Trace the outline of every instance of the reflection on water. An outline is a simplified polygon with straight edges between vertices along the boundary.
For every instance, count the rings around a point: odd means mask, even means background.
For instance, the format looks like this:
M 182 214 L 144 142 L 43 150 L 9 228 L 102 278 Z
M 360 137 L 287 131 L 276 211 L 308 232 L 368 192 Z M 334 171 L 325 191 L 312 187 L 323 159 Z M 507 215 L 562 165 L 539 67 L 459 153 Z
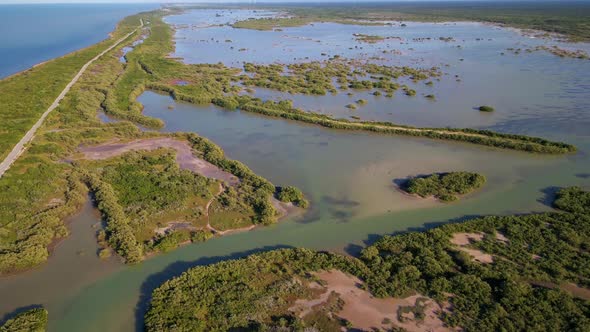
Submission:
M 410 23 L 404 30 L 397 26 L 368 27 L 348 26 L 325 23 L 273 31 L 235 30 L 227 26 L 206 27 L 261 14 L 250 11 L 212 11 L 192 11 L 166 19 L 177 25 L 177 55 L 189 62 L 223 62 L 229 65 L 240 65 L 241 61 L 288 62 L 293 58 L 324 59 L 320 52 L 365 58 L 382 53 L 382 48 L 397 48 L 402 54 L 386 54 L 388 63 L 442 67 L 447 74 L 432 87 L 419 87 L 418 92 L 436 94 L 435 103 L 419 96 L 411 98 L 397 94 L 394 99 L 357 94 L 370 102 L 356 111 L 362 117 L 423 126 L 483 127 L 505 132 L 526 133 L 569 142 L 578 146 L 580 153 L 564 156 L 544 156 L 428 139 L 333 130 L 246 113 L 225 111 L 215 107 L 176 103 L 170 111 L 171 98 L 147 91 L 140 98 L 147 115 L 162 118 L 166 123 L 165 131 L 193 131 L 210 138 L 224 149 L 230 158 L 238 159 L 277 185 L 292 184 L 302 188 L 312 201 L 311 210 L 299 221 L 286 221 L 276 225 L 184 247 L 165 255 L 157 256 L 137 266 L 121 266 L 114 260 L 101 263 L 95 256 L 94 230 L 90 226 L 98 221 L 89 208 L 71 221 L 72 235 L 59 246 L 49 263 L 34 271 L 0 280 L 1 295 L 0 312 L 5 313 L 27 304 L 44 304 L 50 309 L 50 331 L 120 331 L 141 330 L 143 316 L 151 291 L 163 281 L 190 267 L 243 256 L 257 251 L 294 246 L 354 253 L 380 235 L 432 227 L 444 222 L 455 222 L 481 215 L 517 213 L 549 210 L 550 197 L 558 187 L 573 185 L 590 186 L 590 136 L 588 62 L 560 58 L 543 53 L 500 56 L 507 47 L 542 44 L 547 41 L 525 38 L 513 31 L 472 23 L 450 24 L 430 24 Z M 394 180 L 412 175 L 453 170 L 476 171 L 489 178 L 485 187 L 456 203 L 446 204 L 407 196 L 396 190 Z M 260 97 L 294 99 L 296 106 L 346 117 L 353 113 L 342 107 L 350 102 L 346 95 L 316 97 L 287 95 L 260 89 L 256 92 Z M 357 44 L 351 35 L 358 32 L 388 36 L 400 35 L 405 43 Z M 431 41 L 413 42 L 413 37 L 454 37 L 456 42 Z M 498 110 L 492 114 L 481 114 L 471 108 L 481 104 L 491 104 Z

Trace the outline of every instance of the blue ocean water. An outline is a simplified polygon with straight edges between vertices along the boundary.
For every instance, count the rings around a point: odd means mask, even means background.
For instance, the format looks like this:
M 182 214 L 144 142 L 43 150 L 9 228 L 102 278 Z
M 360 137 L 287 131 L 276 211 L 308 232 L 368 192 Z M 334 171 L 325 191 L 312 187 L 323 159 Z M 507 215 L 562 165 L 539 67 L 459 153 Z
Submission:
M 114 29 L 118 21 L 127 16 L 135 13 L 156 8 L 159 5 L 151 4 L 28 4 L 24 5 L 0 5 L 0 79 L 28 68 L 36 64 L 94 44 L 108 37 L 109 33 Z

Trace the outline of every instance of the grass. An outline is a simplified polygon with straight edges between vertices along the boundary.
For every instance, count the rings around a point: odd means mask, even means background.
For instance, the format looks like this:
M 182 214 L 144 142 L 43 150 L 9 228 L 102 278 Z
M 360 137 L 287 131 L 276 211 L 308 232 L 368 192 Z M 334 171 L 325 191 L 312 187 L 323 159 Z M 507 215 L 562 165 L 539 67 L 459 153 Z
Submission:
M 133 17 L 122 20 L 117 29 L 109 39 L 89 47 L 39 65 L 4 79 L 0 81 L 0 123 L 2 123 L 2 130 L 0 130 L 0 158 L 3 159 L 13 147 L 32 126 L 40 116 L 51 104 L 84 64 L 108 47 L 116 40 L 135 29 L 139 24 L 139 18 Z
M 231 25 L 235 28 L 249 29 L 260 30 L 264 31 L 289 27 L 302 26 L 311 23 L 310 19 L 296 17 L 298 18 L 275 18 L 255 19 L 251 19 L 239 21 Z
M 290 22 L 303 24 L 326 21 L 359 24 L 358 20 L 362 20 L 360 24 L 376 24 L 376 21 L 409 21 L 432 22 L 461 21 L 475 21 L 495 23 L 518 28 L 541 30 L 550 33 L 556 33 L 564 35 L 571 41 L 590 41 L 590 23 L 587 19 L 590 15 L 590 3 L 579 1 L 572 1 L 565 3 L 557 1 L 537 2 L 487 2 L 471 1 L 459 2 L 447 1 L 431 2 L 393 3 L 372 3 L 349 5 L 339 3 L 314 5 L 302 4 L 259 6 L 261 8 L 285 11 L 294 17 Z

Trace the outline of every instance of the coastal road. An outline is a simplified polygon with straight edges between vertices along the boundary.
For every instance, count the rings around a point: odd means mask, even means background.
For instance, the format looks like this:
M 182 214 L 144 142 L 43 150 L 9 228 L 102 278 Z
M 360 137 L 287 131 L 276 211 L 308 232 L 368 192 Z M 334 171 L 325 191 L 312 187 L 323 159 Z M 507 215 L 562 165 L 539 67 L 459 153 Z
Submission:
M 10 167 L 26 149 L 27 144 L 31 142 L 34 137 L 37 130 L 41 126 L 48 115 L 58 106 L 61 101 L 90 65 L 105 54 L 116 47 L 144 26 L 143 20 L 140 18 L 140 26 L 117 41 L 112 45 L 86 63 L 68 84 L 46 111 L 44 112 L 36 123 L 32 127 L 14 147 L 4 160 L 0 164 L 0 179 Z

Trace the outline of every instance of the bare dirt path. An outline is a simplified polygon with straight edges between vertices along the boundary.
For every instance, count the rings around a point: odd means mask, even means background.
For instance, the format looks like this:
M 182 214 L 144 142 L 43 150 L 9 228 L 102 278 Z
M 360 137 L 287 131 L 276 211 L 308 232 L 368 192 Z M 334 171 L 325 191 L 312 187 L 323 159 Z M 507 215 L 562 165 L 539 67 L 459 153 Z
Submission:
M 34 137 L 36 132 L 41 126 L 48 115 L 58 106 L 61 101 L 70 90 L 72 86 L 76 83 L 89 66 L 95 61 L 116 47 L 144 26 L 142 18 L 140 21 L 140 26 L 117 41 L 112 45 L 93 58 L 85 64 L 68 84 L 46 111 L 41 116 L 37 122 L 32 127 L 14 147 L 6 157 L 0 164 L 0 179 L 4 174 L 25 150 L 27 144 L 31 142 Z
M 222 231 L 215 228 L 210 224 L 209 213 L 209 209 L 214 200 L 221 194 L 224 190 L 223 184 L 220 184 L 218 192 L 210 199 L 206 206 L 205 210 L 207 221 L 207 223 L 206 228 L 215 234 L 221 235 L 219 236 L 226 235 L 232 233 L 247 231 L 254 229 L 257 225 L 252 225 L 240 228 L 230 229 Z
M 220 233 L 222 232 L 218 230 L 211 226 L 210 222 L 209 213 L 209 209 L 214 200 L 223 192 L 223 185 L 220 183 L 218 192 L 207 202 L 205 209 L 205 211 L 207 222 L 206 228 L 213 232 L 214 233 Z
M 92 146 L 82 147 L 78 150 L 83 154 L 83 159 L 94 160 L 98 160 L 110 158 L 121 155 L 128 152 L 139 150 L 145 150 L 149 151 L 161 148 L 168 148 L 176 150 L 176 161 L 181 169 L 185 169 L 190 170 L 205 177 L 223 181 L 232 186 L 239 184 L 239 178 L 232 174 L 222 170 L 218 167 L 194 155 L 191 146 L 185 141 L 174 139 L 170 137 L 158 137 L 156 138 L 141 139 L 128 142 L 114 142 Z

